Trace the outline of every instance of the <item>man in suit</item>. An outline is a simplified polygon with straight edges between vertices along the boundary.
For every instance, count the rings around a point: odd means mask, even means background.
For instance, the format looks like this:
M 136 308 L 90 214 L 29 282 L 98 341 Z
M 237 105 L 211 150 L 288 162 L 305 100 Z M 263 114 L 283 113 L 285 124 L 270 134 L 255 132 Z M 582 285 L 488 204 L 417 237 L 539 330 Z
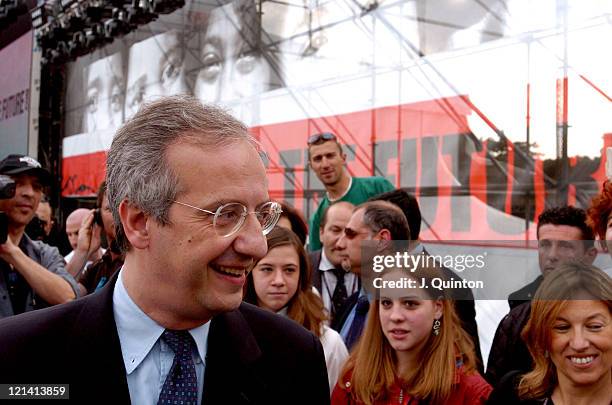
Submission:
M 361 276 L 363 242 L 387 244 L 391 241 L 401 241 L 410 240 L 410 233 L 408 223 L 405 216 L 397 206 L 385 201 L 374 201 L 364 203 L 356 207 L 339 240 L 336 245 L 342 252 L 343 266 L 349 268 L 351 272 Z M 368 297 L 363 286 L 359 291 L 349 297 L 333 322 L 332 327 L 339 332 L 350 350 L 360 337 L 364 326 L 369 305 Z
M 408 250 L 413 254 L 419 254 L 430 255 L 420 242 L 419 237 L 422 218 L 419 205 L 417 199 L 404 190 L 398 189 L 373 197 L 368 201 L 388 201 L 398 206 L 406 216 L 409 225 L 411 238 L 409 244 Z M 480 371 L 484 371 L 482 367 L 482 359 L 479 340 L 474 299 L 472 291 L 468 288 L 458 288 L 450 290 L 454 303 L 454 307 L 461 321 L 463 328 L 471 337 L 475 347 L 475 352 L 479 361 Z M 440 265 L 440 270 L 447 279 L 461 280 L 462 279 L 457 273 L 446 267 Z
M 197 404 L 329 404 L 329 391 L 323 353 L 319 340 L 300 326 L 247 304 L 241 304 L 243 283 L 254 263 L 266 253 L 265 234 L 276 224 L 280 212 L 278 204 L 269 201 L 265 170 L 253 140 L 244 125 L 220 109 L 202 104 L 191 96 L 177 96 L 159 99 L 141 108 L 116 134 L 107 158 L 107 182 L 109 203 L 115 220 L 117 241 L 126 254 L 123 267 L 101 291 L 69 304 L 0 322 L 0 383 L 70 383 L 70 398 L 78 403 L 100 402 L 107 403 L 163 404 L 172 403 Z
M 345 201 L 340 201 L 329 206 L 322 217 L 319 233 L 323 248 L 309 253 L 313 286 L 320 292 L 324 306 L 329 314 L 332 321 L 348 297 L 356 292 L 359 288 L 359 275 L 342 268 L 342 250 L 337 247 L 336 243 L 344 232 L 344 229 L 352 214 L 355 205 Z

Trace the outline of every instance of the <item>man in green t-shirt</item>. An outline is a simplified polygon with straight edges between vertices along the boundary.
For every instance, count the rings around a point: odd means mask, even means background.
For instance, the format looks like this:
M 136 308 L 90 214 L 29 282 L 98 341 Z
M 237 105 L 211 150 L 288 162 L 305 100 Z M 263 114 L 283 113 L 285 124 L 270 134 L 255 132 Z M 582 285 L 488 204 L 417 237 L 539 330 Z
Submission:
M 339 201 L 347 201 L 355 205 L 365 202 L 371 197 L 394 189 L 393 185 L 383 177 L 351 177 L 346 168 L 346 156 L 336 136 L 328 132 L 311 135 L 308 140 L 309 160 L 309 165 L 323 184 L 326 190 L 326 194 L 309 221 L 309 250 L 313 251 L 321 248 L 319 233 L 321 216 L 332 202 Z

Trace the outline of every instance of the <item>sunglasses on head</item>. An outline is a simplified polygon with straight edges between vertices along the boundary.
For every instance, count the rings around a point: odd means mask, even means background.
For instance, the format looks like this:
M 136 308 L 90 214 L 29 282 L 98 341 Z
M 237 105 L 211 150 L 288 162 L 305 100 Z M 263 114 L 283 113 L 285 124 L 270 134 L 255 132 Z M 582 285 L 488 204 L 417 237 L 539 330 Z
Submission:
M 312 135 L 308 138 L 308 145 L 310 145 L 318 142 L 322 140 L 324 141 L 328 141 L 332 140 L 336 141 L 337 140 L 336 136 L 332 133 L 328 132 L 322 132 L 324 133 L 320 133 Z

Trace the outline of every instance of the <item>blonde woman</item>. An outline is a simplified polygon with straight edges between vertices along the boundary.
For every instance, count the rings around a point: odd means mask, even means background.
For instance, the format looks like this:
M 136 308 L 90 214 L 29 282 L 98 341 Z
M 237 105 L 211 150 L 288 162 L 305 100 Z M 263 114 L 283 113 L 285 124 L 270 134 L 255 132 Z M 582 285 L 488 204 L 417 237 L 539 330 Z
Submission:
M 521 376 L 516 372 L 510 372 L 500 382 L 490 399 L 490 404 L 601 405 L 612 405 L 612 281 L 609 276 L 596 267 L 579 262 L 562 264 L 551 276 L 546 278 L 538 289 L 532 302 L 530 319 L 521 333 L 534 361 L 533 371 Z

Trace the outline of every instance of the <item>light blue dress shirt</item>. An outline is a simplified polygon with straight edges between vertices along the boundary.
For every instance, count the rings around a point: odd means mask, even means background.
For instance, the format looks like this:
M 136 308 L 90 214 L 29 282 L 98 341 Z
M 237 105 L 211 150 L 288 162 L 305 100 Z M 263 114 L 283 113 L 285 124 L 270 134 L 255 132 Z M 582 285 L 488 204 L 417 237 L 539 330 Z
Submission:
M 172 350 L 160 337 L 165 329 L 145 314 L 134 302 L 129 295 L 122 281 L 122 271 L 120 271 L 113 293 L 113 310 L 124 363 L 127 374 L 127 380 L 131 402 L 135 404 L 157 404 L 161 390 L 174 359 L 174 354 Z M 194 361 L 197 376 L 198 388 L 198 403 L 202 404 L 202 395 L 204 380 L 205 362 L 210 321 L 205 324 L 193 329 L 189 330 L 197 346 L 197 350 L 193 350 L 192 357 Z
M 340 334 L 344 342 L 346 342 L 351 327 L 354 319 L 357 305 L 355 303 L 352 307 L 341 329 Z M 366 296 L 368 297 L 368 301 L 371 301 L 370 297 L 367 294 L 364 288 L 362 287 L 359 292 L 359 297 Z

